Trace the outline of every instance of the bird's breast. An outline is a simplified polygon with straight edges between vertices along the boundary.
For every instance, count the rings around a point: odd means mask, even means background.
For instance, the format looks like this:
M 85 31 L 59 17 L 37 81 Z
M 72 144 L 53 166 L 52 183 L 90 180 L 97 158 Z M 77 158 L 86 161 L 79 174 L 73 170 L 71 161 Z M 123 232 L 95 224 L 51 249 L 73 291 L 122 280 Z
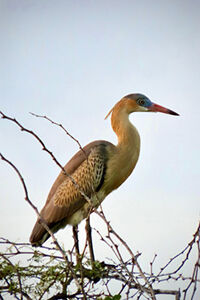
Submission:
M 105 179 L 103 188 L 105 191 L 106 195 L 107 195 L 111 192 L 119 187 L 130 175 L 134 169 L 138 160 L 140 151 L 140 145 L 139 142 L 137 146 L 124 148 L 123 149 L 116 147 L 116 149 L 114 153 L 110 154 L 110 158 L 108 159 L 107 164 Z

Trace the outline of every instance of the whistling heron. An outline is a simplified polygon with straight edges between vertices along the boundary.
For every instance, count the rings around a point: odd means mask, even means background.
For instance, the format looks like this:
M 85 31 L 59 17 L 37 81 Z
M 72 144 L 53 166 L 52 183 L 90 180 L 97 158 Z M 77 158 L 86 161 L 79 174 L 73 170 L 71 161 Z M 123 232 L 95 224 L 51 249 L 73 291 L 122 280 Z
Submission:
M 41 215 L 53 233 L 69 224 L 75 226 L 90 214 L 91 205 L 97 208 L 107 195 L 120 186 L 128 177 L 132 172 L 138 160 L 140 149 L 140 137 L 138 131 L 129 121 L 129 114 L 133 112 L 160 112 L 173 115 L 179 115 L 173 111 L 153 103 L 145 96 L 141 94 L 131 94 L 124 97 L 111 109 L 106 118 L 111 114 L 111 121 L 112 127 L 118 138 L 118 143 L 116 146 L 107 141 L 101 140 L 95 141 L 86 145 L 83 149 L 76 153 L 68 163 L 64 167 L 66 173 L 71 175 L 80 188 L 79 190 L 68 176 L 62 170 L 52 187 L 49 194 L 45 205 L 41 211 Z M 37 246 L 42 244 L 49 238 L 49 234 L 38 219 L 33 229 L 30 239 L 31 244 Z M 88 202 L 80 191 L 80 190 L 90 198 L 91 203 Z

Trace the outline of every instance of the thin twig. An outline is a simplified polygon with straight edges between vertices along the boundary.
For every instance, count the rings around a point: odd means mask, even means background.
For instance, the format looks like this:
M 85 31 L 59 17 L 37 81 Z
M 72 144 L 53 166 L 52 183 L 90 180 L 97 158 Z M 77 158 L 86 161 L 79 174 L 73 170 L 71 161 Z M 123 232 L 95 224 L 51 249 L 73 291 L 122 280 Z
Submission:
M 50 155 L 53 160 L 59 167 L 63 172 L 72 182 L 76 188 L 88 203 L 91 204 L 91 200 L 82 190 L 78 184 L 71 175 L 67 173 L 65 169 L 59 162 L 51 151 L 46 147 L 44 143 L 38 135 L 34 132 L 33 131 L 26 128 L 22 125 L 14 118 L 12 118 L 6 115 L 1 111 L 0 112 L 1 117 L 2 115 L 2 119 L 6 119 L 10 121 L 15 123 L 21 130 L 30 134 L 39 142 L 42 147 L 42 150 L 46 152 Z
M 48 117 L 44 115 L 45 116 L 39 115 L 35 113 L 30 112 L 30 114 L 38 118 L 42 118 L 47 120 L 53 124 L 58 126 L 73 140 L 77 143 L 81 151 L 82 150 L 85 154 L 85 152 L 80 143 L 76 138 L 69 133 L 63 125 L 54 121 Z
M 103 212 L 101 208 L 100 214 L 97 210 L 96 212 L 105 222 L 108 228 L 108 232 L 113 234 L 113 235 L 117 237 L 118 240 L 122 243 L 129 253 L 132 258 L 133 262 L 137 267 L 142 278 L 143 278 L 149 289 L 148 291 L 151 296 L 151 298 L 152 300 L 156 300 L 154 292 L 150 283 L 146 277 L 139 264 L 136 257 L 133 253 L 130 248 L 127 244 L 114 230 L 108 221 L 107 221 Z M 142 289 L 143 289 L 142 285 L 141 288 Z
M 67 264 L 71 271 L 72 275 L 74 278 L 77 285 L 82 291 L 84 295 L 84 293 L 82 285 L 80 287 L 80 285 L 75 274 L 73 269 L 68 259 L 66 254 L 60 245 L 55 237 L 55 236 L 48 226 L 43 218 L 40 214 L 37 208 L 30 200 L 28 195 L 28 191 L 24 180 L 21 174 L 15 165 L 6 158 L 0 153 L 0 155 L 1 159 L 8 163 L 15 171 L 19 177 L 23 187 L 25 194 L 25 199 L 32 208 L 33 208 L 41 222 L 42 225 L 52 238 L 55 245 L 57 247 L 61 254 L 64 260 Z

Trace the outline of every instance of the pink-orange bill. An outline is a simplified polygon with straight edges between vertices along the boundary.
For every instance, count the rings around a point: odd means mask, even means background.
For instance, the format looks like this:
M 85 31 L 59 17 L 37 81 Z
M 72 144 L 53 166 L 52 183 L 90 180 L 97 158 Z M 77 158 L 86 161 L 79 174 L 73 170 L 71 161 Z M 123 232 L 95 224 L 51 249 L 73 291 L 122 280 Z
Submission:
M 151 103 L 153 104 L 149 107 L 149 111 L 155 112 L 159 112 L 173 115 L 179 116 L 179 114 L 169 109 L 154 103 Z

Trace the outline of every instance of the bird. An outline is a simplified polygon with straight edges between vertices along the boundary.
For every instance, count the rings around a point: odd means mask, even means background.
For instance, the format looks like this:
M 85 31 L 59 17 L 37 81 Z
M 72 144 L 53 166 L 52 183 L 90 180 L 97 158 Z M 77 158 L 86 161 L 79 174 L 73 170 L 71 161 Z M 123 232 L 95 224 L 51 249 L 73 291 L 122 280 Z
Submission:
M 77 226 L 83 219 L 87 218 L 91 210 L 91 205 L 96 209 L 110 193 L 115 190 L 130 176 L 136 165 L 139 157 L 140 149 L 140 136 L 137 129 L 129 120 L 129 115 L 134 112 L 159 112 L 176 116 L 180 115 L 169 109 L 154 103 L 145 95 L 138 93 L 134 93 L 125 96 L 114 105 L 105 118 L 106 120 L 111 114 L 111 126 L 118 139 L 117 146 L 108 141 L 102 140 L 93 141 L 78 151 L 64 167 L 65 172 L 62 170 L 55 181 L 49 193 L 45 204 L 40 213 L 40 215 L 53 233 L 68 225 Z M 50 236 L 43 226 L 39 217 L 38 217 L 30 237 L 30 243 L 34 246 L 41 246 Z M 86 195 L 90 200 L 89 202 L 84 195 Z

